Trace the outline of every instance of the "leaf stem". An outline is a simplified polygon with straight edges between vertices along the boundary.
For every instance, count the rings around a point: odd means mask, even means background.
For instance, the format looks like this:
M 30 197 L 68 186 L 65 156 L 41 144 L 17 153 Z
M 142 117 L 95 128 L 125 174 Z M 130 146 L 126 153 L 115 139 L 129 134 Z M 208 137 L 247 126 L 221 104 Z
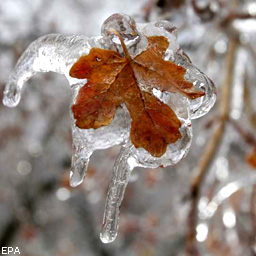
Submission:
M 124 53 L 126 58 L 130 60 L 131 58 L 127 48 L 124 42 L 124 40 L 120 33 L 116 30 L 111 30 L 111 34 L 112 33 L 117 36 L 118 36 L 119 39 L 121 43 Z

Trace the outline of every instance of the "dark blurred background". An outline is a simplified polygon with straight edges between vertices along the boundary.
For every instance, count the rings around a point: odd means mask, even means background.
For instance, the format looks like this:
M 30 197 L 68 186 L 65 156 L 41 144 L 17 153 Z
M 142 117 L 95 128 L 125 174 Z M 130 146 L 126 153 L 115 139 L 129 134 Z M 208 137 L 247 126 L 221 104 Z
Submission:
M 135 168 L 126 192 L 121 212 L 119 233 L 117 239 L 111 244 L 102 244 L 99 237 L 106 194 L 114 161 L 119 151 L 119 147 L 95 152 L 92 156 L 87 176 L 83 184 L 76 188 L 69 187 L 69 174 L 71 154 L 71 136 L 69 110 L 70 88 L 64 77 L 51 73 L 41 74 L 28 81 L 23 92 L 23 97 L 17 108 L 11 109 L 0 105 L 0 247 L 6 246 L 19 247 L 22 256 L 134 256 L 171 256 L 192 255 L 245 256 L 256 255 L 256 169 L 256 141 L 255 137 L 256 117 L 256 2 L 248 0 L 107 0 L 0 0 L 0 94 L 2 98 L 5 83 L 19 57 L 30 43 L 40 36 L 51 33 L 80 34 L 91 36 L 100 35 L 100 26 L 107 17 L 116 12 L 121 12 L 131 15 L 139 22 L 145 22 L 166 19 L 171 21 L 178 27 L 178 42 L 190 57 L 194 64 L 210 77 L 217 86 L 218 98 L 214 109 L 206 116 L 193 122 L 194 137 L 192 147 L 187 157 L 176 166 L 156 170 Z M 214 215 L 207 214 L 206 208 L 214 211 Z

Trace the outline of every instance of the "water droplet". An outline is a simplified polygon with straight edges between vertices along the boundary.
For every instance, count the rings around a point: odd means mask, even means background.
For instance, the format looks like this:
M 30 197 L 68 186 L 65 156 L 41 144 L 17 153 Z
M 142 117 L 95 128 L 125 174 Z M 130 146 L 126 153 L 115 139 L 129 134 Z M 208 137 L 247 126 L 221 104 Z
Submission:
M 24 175 L 24 176 L 29 174 L 31 172 L 32 168 L 31 164 L 27 161 L 20 161 L 17 166 L 17 171 L 20 175 Z

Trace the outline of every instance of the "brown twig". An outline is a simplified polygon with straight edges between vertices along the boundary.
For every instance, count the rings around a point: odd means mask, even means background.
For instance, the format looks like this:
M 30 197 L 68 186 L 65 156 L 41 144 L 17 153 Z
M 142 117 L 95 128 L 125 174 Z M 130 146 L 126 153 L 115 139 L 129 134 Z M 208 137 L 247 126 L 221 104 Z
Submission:
M 249 117 L 250 122 L 253 127 L 256 128 L 256 112 L 254 109 L 253 102 L 252 104 L 253 97 L 251 97 L 251 88 L 249 88 L 249 78 L 248 71 L 246 74 L 244 84 L 245 82 L 245 99 L 246 103 L 245 110 L 247 113 L 247 114 Z M 256 52 L 251 43 L 249 43 L 248 45 L 247 43 L 247 48 L 252 56 L 252 59 L 254 68 L 256 68 Z
M 152 13 L 152 11 L 156 4 L 156 1 L 154 0 L 148 0 L 142 10 L 142 13 L 145 15 L 143 15 L 146 22 L 149 22 L 151 13 Z
M 197 0 L 192 0 L 192 2 L 191 3 L 193 8 L 195 12 L 201 19 L 201 20 L 206 21 L 212 20 L 215 16 L 216 15 L 216 11 L 213 10 L 211 6 L 211 0 L 208 5 L 202 8 L 198 6 Z
M 255 19 L 256 17 L 256 15 L 247 13 L 242 13 L 232 12 L 230 13 L 226 16 L 226 17 L 221 20 L 220 25 L 221 26 L 225 27 L 230 24 L 230 23 L 236 19 Z
M 250 237 L 250 239 L 251 253 L 254 256 L 256 255 L 256 254 L 253 248 L 256 241 L 255 235 L 256 233 L 256 211 L 255 207 L 256 195 L 256 185 L 254 185 L 251 197 L 250 208 L 250 213 L 252 229 Z
M 228 121 L 241 136 L 245 141 L 245 142 L 254 147 L 256 147 L 256 139 L 254 135 L 255 134 L 250 133 L 249 131 L 245 131 L 235 120 L 231 119 L 228 120 Z
M 238 41 L 235 39 L 231 39 L 229 45 L 229 51 L 227 57 L 227 66 L 225 80 L 223 85 L 221 89 L 221 95 L 220 108 L 219 110 L 220 114 L 220 118 L 218 119 L 218 123 L 208 143 L 198 164 L 198 170 L 196 175 L 192 181 L 191 186 L 191 199 L 192 197 L 191 208 L 189 214 L 188 222 L 187 245 L 187 253 L 190 255 L 199 255 L 199 254 L 196 248 L 196 227 L 198 212 L 197 208 L 198 202 L 200 198 L 200 190 L 206 176 L 210 168 L 210 166 L 219 146 L 223 136 L 227 122 L 229 119 L 230 101 L 231 87 L 233 78 L 233 74 L 235 59 L 236 50 L 238 46 Z

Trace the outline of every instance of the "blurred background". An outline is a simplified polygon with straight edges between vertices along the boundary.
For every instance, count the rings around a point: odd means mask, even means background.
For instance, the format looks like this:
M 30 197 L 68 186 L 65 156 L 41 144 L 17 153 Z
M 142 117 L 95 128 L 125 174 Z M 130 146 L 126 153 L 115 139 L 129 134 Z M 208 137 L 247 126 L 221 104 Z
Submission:
M 256 100 L 256 4 L 255 0 L 93 0 L 1 0 L 0 6 L 0 94 L 2 99 L 5 83 L 20 55 L 33 40 L 48 33 L 79 34 L 90 36 L 99 36 L 101 23 L 113 13 L 122 12 L 133 16 L 137 22 L 145 22 L 163 19 L 172 21 L 178 27 L 178 42 L 190 57 L 193 63 L 213 80 L 217 87 L 218 93 L 217 102 L 213 110 L 204 117 L 193 121 L 194 138 L 188 156 L 175 166 L 156 170 L 135 168 L 126 192 L 121 212 L 119 233 L 117 239 L 111 244 L 102 244 L 99 237 L 106 194 L 114 161 L 120 147 L 95 152 L 92 157 L 87 176 L 83 184 L 76 188 L 69 187 L 69 173 L 71 154 L 71 136 L 69 112 L 70 88 L 64 77 L 51 73 L 41 74 L 28 81 L 23 92 L 23 97 L 17 108 L 11 109 L 0 105 L 0 246 L 19 247 L 22 256 L 116 256 L 200 256 L 247 256 L 256 255 Z

